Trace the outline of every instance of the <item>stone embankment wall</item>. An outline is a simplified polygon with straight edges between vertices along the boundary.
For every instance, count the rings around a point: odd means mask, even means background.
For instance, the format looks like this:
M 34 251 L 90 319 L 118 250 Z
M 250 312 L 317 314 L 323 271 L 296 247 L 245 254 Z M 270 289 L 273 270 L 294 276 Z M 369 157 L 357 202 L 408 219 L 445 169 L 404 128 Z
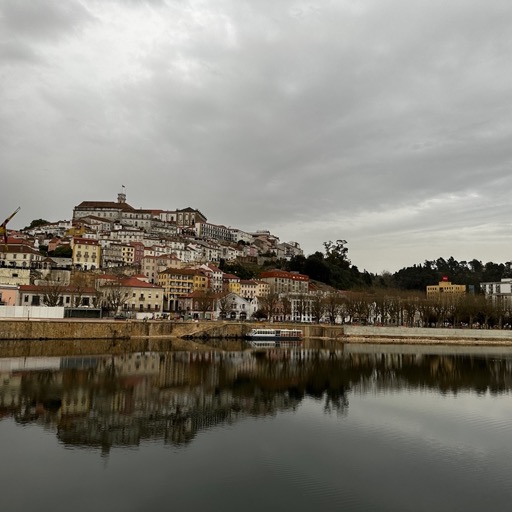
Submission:
M 336 326 L 308 324 L 278 324 L 227 322 L 188 322 L 89 320 L 75 319 L 49 320 L 0 320 L 0 340 L 110 340 L 121 340 L 162 339 L 177 338 L 197 340 L 220 339 L 241 339 L 254 327 L 300 328 L 306 338 L 316 338 L 338 340 L 345 342 L 359 341 L 379 342 L 418 342 L 422 340 L 436 340 L 441 343 L 450 340 L 465 340 L 472 342 L 499 340 L 512 343 L 512 330 L 458 329 L 356 326 L 352 325 Z
M 129 339 L 171 337 L 197 339 L 243 338 L 254 327 L 264 328 L 278 326 L 273 324 L 228 322 L 180 322 L 158 321 L 124 321 L 67 319 L 63 320 L 0 320 L 0 340 L 51 340 L 118 339 Z M 328 326 L 285 324 L 279 324 L 279 328 L 299 328 L 303 330 L 305 337 L 313 337 L 339 339 L 343 334 L 343 328 L 339 326 Z

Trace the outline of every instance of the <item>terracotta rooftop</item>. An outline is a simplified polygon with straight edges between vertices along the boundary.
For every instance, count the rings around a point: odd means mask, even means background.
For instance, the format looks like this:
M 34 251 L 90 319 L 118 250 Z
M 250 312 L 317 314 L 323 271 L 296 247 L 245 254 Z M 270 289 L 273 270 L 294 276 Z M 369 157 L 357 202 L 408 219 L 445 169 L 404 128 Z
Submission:
M 84 209 L 88 208 L 99 209 L 97 208 L 113 209 L 129 211 L 136 211 L 133 207 L 126 203 L 121 203 L 110 201 L 84 201 L 78 205 L 75 209 Z

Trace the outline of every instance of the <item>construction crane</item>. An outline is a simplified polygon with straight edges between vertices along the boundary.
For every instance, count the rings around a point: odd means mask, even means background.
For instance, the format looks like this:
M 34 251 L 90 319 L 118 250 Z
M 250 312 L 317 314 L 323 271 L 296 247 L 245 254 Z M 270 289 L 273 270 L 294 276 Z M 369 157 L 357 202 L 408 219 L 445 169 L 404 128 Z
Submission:
M 21 208 L 22 207 L 18 207 L 11 215 L 4 220 L 4 221 L 0 226 L 0 236 L 2 236 L 3 237 L 4 245 L 7 245 L 8 240 L 7 233 L 7 225 L 10 220 L 16 215 Z

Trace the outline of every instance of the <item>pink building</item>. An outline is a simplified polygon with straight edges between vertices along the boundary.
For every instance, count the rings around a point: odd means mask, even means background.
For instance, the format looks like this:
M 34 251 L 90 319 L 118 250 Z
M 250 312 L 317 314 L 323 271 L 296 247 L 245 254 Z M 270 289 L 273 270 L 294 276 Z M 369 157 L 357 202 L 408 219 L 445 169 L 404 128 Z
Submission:
M 16 306 L 18 302 L 19 292 L 19 286 L 17 285 L 0 284 L 0 306 Z

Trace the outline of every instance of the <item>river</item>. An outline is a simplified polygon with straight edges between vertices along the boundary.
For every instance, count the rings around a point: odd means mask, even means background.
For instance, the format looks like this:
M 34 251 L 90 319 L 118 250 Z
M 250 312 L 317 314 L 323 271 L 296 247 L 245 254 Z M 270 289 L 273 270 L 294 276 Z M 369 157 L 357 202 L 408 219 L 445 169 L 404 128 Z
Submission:
M 366 344 L 341 346 L 335 349 L 144 352 L 110 355 L 51 357 L 0 357 L 0 425 L 2 510 L 77 511 L 105 510 L 126 512 L 158 509 L 240 511 L 282 510 L 305 511 L 452 511 L 509 510 L 512 499 L 510 476 L 512 472 L 512 347 L 399 346 Z

